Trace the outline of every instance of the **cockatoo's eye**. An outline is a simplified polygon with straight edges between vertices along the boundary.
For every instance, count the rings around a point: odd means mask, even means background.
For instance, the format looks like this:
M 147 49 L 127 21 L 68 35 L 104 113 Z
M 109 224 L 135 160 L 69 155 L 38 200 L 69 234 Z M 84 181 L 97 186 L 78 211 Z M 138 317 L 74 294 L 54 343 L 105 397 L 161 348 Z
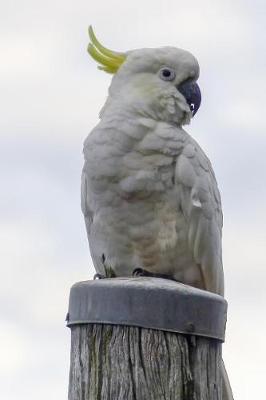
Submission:
M 167 81 L 171 81 L 175 79 L 176 75 L 175 71 L 172 69 L 168 67 L 164 67 L 160 69 L 159 74 L 160 78 L 163 80 Z

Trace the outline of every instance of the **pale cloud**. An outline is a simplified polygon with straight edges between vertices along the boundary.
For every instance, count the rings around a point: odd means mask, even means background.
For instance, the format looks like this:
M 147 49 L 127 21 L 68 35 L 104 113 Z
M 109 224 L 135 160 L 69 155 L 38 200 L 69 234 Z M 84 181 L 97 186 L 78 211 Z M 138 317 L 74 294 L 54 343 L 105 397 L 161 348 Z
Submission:
M 27 351 L 29 346 L 28 338 L 23 337 L 20 330 L 17 329 L 17 325 L 9 323 L 5 323 L 1 322 L 0 329 L 1 356 L 0 365 L 0 373 L 2 377 L 7 376 L 12 373 L 19 373 L 24 366 L 27 358 Z
M 0 65 L 0 69 L 1 79 L 3 82 L 12 81 L 18 84 L 22 79 L 26 79 L 30 81 L 37 79 L 47 79 L 52 72 L 54 56 L 56 55 L 56 46 L 50 47 L 48 42 L 52 42 L 52 34 L 48 35 L 43 32 L 38 32 L 37 37 L 30 34 L 25 34 L 17 32 L 13 32 L 10 34 L 2 37 L 0 44 L 0 52 L 5 55 L 4 63 L 3 61 Z

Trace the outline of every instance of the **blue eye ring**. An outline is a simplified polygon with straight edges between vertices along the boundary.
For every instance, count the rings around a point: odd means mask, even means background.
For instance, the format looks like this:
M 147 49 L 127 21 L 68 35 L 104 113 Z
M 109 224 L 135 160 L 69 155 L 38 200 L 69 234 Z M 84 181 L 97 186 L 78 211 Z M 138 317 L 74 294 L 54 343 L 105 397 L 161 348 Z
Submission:
M 162 80 L 169 81 L 173 81 L 175 78 L 176 77 L 176 73 L 172 68 L 168 67 L 164 67 L 160 69 L 159 74 L 159 75 Z

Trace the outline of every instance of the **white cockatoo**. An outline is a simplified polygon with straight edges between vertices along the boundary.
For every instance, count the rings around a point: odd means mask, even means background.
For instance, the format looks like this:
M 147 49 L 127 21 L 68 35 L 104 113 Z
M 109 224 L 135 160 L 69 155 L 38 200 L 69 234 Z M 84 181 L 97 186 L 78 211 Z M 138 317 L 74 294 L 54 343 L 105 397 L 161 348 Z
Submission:
M 82 175 L 82 209 L 85 219 L 91 254 L 97 274 L 105 276 L 132 276 L 134 271 L 149 275 L 167 276 L 180 282 L 213 292 L 223 296 L 224 292 L 221 239 L 222 233 L 222 215 L 220 195 L 211 163 L 196 141 L 182 128 L 196 113 L 200 105 L 201 95 L 197 80 L 199 76 L 199 65 L 195 57 L 187 51 L 173 47 L 147 48 L 120 53 L 109 50 L 101 45 L 90 26 L 89 31 L 91 42 L 88 48 L 90 55 L 100 64 L 99 68 L 114 75 L 110 86 L 107 100 L 100 113 L 100 121 L 85 140 L 84 147 L 85 164 Z M 222 400 L 232 400 L 232 392 L 223 367 L 224 388 Z

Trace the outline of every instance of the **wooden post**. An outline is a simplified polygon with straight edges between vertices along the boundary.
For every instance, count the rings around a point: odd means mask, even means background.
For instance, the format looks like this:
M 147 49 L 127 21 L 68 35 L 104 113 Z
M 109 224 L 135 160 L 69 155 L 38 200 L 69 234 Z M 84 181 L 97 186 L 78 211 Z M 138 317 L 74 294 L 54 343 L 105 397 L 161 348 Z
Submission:
M 221 363 L 221 344 L 224 339 L 227 302 L 220 296 L 168 280 L 156 278 L 142 278 L 117 278 L 80 282 L 72 287 L 70 296 L 68 325 L 71 329 L 71 357 L 68 400 L 222 400 Z

